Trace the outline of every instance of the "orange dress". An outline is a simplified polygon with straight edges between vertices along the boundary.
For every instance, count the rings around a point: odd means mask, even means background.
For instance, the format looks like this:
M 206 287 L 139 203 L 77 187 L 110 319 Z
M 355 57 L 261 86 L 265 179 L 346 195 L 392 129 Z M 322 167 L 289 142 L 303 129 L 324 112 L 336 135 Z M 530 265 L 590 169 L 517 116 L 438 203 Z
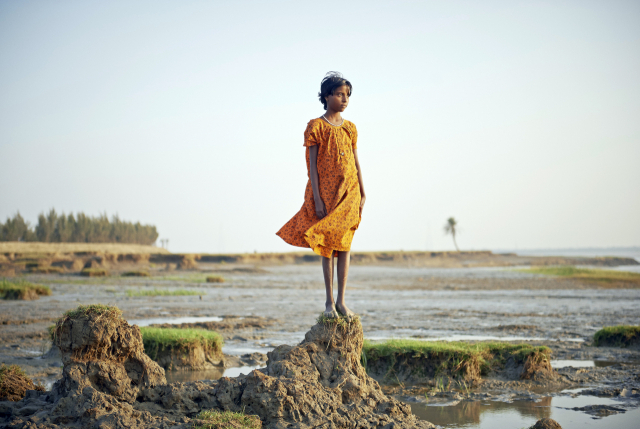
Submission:
M 312 186 L 309 178 L 306 187 L 303 205 L 299 212 L 282 227 L 276 234 L 286 242 L 294 246 L 310 248 L 316 253 L 325 257 L 330 257 L 338 251 L 349 251 L 354 233 L 361 221 L 360 204 L 361 200 L 360 189 L 353 150 L 357 148 L 357 130 L 353 123 L 346 120 L 339 126 L 334 126 L 320 118 L 310 120 L 304 133 L 304 144 L 306 148 L 306 162 L 309 177 L 310 171 L 310 159 L 309 146 L 318 145 L 317 166 L 319 181 L 319 192 L 328 214 L 320 220 L 316 215 Z

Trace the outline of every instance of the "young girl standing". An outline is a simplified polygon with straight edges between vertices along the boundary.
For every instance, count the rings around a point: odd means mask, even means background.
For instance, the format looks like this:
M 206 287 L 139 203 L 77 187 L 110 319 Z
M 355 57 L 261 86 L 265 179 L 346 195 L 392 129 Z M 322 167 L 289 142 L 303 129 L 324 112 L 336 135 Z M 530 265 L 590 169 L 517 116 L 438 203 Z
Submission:
M 336 311 L 347 317 L 351 317 L 355 314 L 345 305 L 345 292 L 350 260 L 350 248 L 354 233 L 359 225 L 366 197 L 357 152 L 357 130 L 353 123 L 342 118 L 341 114 L 348 105 L 352 90 L 352 84 L 336 72 L 329 72 L 322 81 L 319 98 L 326 111 L 321 117 L 310 120 L 304 133 L 304 145 L 306 149 L 306 160 L 309 180 L 306 187 L 303 205 L 299 212 L 276 233 L 286 242 L 294 246 L 308 247 L 321 256 L 326 290 L 326 306 L 324 314 L 329 317 L 338 317 Z M 333 298 L 334 256 L 337 257 L 338 275 L 338 293 L 335 304 Z

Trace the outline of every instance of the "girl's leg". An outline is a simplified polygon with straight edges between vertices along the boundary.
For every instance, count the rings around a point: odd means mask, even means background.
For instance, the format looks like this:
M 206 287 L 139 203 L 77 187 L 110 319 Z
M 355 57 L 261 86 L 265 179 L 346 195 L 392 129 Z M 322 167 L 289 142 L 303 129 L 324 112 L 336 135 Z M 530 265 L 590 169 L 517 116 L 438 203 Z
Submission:
M 322 265 L 325 283 L 326 293 L 326 298 L 324 315 L 327 317 L 338 317 L 334 303 L 333 298 L 333 286 L 334 260 L 333 255 L 330 258 L 322 257 Z
M 338 251 L 338 294 L 336 302 L 336 309 L 345 316 L 350 317 L 355 315 L 346 305 L 344 299 L 345 294 L 350 261 L 350 251 Z

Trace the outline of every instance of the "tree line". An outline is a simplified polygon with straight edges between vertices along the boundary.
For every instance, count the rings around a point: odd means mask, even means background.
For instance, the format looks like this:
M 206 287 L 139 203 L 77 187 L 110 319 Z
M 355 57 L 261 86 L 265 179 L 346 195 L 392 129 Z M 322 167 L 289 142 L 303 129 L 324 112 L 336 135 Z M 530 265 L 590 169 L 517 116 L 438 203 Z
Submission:
M 106 243 L 125 243 L 151 245 L 155 243 L 159 235 L 155 226 L 151 225 L 143 225 L 138 222 L 134 223 L 121 220 L 116 214 L 109 220 L 106 213 L 95 217 L 88 216 L 81 212 L 77 213 L 75 216 L 71 213 L 67 215 L 63 213 L 57 214 L 55 210 L 51 209 L 48 214 L 43 213 L 39 214 L 37 223 L 34 228 L 17 212 L 13 218 L 8 217 L 4 224 L 0 222 L 0 241 L 69 242 Z

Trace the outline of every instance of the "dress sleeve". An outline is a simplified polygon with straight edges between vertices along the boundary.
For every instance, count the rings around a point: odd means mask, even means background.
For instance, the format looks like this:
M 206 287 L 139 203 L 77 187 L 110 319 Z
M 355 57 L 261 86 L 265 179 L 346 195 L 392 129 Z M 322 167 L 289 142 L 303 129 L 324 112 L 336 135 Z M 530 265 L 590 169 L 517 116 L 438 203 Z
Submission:
M 308 147 L 320 144 L 319 143 L 319 136 L 318 127 L 314 120 L 308 122 L 308 124 L 306 129 L 304 133 L 304 145 L 302 146 Z

